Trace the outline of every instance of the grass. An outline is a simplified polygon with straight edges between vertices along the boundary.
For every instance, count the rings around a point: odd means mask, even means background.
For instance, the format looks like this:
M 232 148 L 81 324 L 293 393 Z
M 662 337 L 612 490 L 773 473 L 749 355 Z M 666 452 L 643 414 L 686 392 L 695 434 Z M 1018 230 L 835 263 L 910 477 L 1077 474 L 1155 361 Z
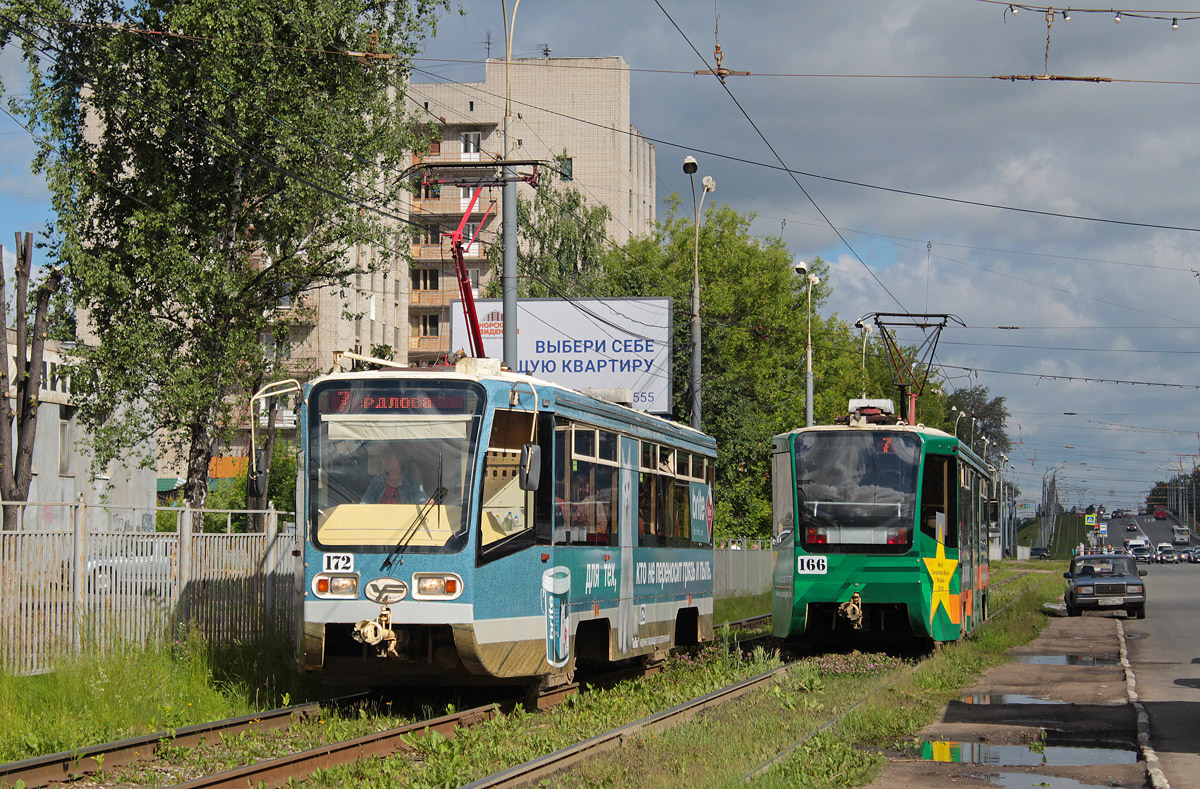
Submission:
M 93 652 L 58 660 L 53 674 L 19 677 L 0 673 L 0 763 L 216 720 L 280 706 L 292 698 L 308 695 L 295 672 L 290 641 L 268 640 L 210 649 L 194 631 L 174 642 L 163 639 L 144 646 L 131 644 L 113 648 L 104 655 Z
M 726 623 L 761 616 L 772 613 L 771 590 L 758 595 L 723 598 L 714 598 L 714 605 L 713 618 L 714 628 Z

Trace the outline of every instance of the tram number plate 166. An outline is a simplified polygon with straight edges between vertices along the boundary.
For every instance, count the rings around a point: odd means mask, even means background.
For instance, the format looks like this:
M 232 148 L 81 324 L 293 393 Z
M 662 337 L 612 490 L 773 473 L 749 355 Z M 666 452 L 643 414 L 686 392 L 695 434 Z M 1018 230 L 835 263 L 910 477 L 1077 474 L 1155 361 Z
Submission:
M 797 558 L 797 574 L 827 574 L 827 558 L 823 556 L 803 556 Z
M 325 554 L 323 558 L 323 570 L 329 572 L 352 572 L 354 568 L 353 554 Z

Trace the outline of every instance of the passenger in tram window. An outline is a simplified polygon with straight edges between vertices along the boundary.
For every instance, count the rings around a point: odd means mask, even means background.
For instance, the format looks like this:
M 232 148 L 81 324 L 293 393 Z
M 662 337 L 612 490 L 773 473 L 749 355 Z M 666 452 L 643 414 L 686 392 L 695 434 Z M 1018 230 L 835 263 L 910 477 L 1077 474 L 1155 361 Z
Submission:
M 404 504 L 418 504 L 427 503 L 431 498 L 426 494 L 418 472 L 412 464 L 404 459 L 402 450 L 398 443 L 388 443 L 383 447 L 381 456 L 382 472 L 373 479 L 361 499 L 361 503 Z

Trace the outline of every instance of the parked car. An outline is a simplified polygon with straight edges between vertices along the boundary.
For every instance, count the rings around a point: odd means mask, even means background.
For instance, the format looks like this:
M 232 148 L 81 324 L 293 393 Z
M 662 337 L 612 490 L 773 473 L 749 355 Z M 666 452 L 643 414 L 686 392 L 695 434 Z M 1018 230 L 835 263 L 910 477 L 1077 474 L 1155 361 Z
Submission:
M 1138 569 L 1132 557 L 1108 554 L 1086 554 L 1073 558 L 1069 570 L 1063 574 L 1067 581 L 1064 598 L 1067 616 L 1079 616 L 1083 610 L 1101 610 L 1124 609 L 1127 615 L 1141 619 L 1145 618 L 1146 588 L 1141 578 L 1147 575 L 1147 571 Z
M 109 593 L 138 593 L 166 591 L 172 582 L 176 564 L 174 540 L 165 535 L 157 536 L 142 536 L 119 540 L 106 544 L 102 551 L 88 558 L 85 565 L 85 577 L 89 591 L 102 594 Z
M 1129 552 L 1136 562 L 1150 563 L 1153 559 L 1152 551 L 1148 546 L 1142 545 L 1134 545 L 1129 548 Z
M 1030 547 L 1030 559 L 1050 559 L 1051 557 L 1049 547 Z

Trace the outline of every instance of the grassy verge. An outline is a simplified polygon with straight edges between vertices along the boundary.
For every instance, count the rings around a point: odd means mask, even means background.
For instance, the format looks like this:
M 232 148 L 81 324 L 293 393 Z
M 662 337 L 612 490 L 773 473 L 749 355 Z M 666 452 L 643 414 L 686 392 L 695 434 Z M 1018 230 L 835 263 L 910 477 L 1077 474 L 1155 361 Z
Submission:
M 714 598 L 713 622 L 715 628 L 725 623 L 771 614 L 771 590 L 758 595 L 723 598 Z
M 195 632 L 177 641 L 160 641 L 144 646 L 130 644 L 100 655 L 93 652 L 58 660 L 54 674 L 20 677 L 0 673 L 0 762 L 6 762 L 278 707 L 287 699 L 306 695 L 295 673 L 290 641 L 274 639 L 210 650 Z

